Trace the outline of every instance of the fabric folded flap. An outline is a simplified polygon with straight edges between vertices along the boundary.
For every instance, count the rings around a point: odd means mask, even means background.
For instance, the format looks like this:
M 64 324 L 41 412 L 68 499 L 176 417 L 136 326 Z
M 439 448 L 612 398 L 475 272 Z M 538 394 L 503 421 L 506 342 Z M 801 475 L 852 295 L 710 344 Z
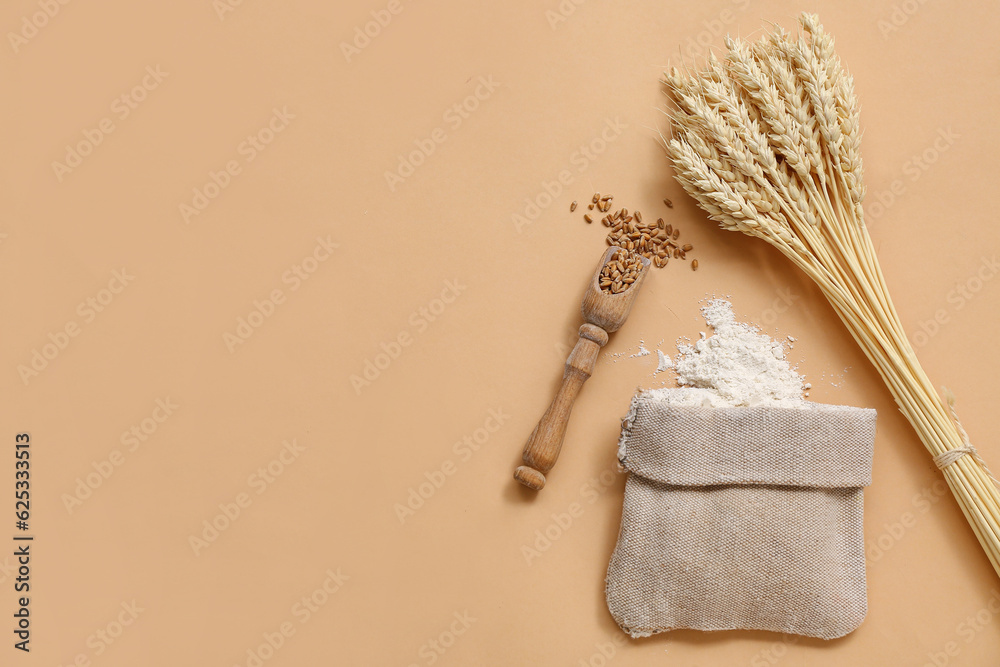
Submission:
M 707 486 L 734 484 L 752 484 L 828 488 L 861 487 L 870 485 L 876 418 L 876 410 L 818 404 L 803 409 L 770 407 L 712 408 L 673 406 L 664 401 L 646 400 L 638 395 L 624 424 L 619 458 L 623 468 L 645 478 L 670 485 Z

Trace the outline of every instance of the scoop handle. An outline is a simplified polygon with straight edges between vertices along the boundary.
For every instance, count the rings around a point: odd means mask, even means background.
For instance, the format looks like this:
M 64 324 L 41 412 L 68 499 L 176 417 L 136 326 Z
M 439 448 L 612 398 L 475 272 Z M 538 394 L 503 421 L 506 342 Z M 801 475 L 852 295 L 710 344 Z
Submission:
M 608 333 L 599 326 L 587 323 L 580 327 L 578 340 L 567 359 L 562 383 L 551 404 L 542 417 L 529 438 L 522 455 L 524 464 L 515 470 L 514 477 L 519 483 L 538 491 L 545 486 L 545 476 L 555 464 L 561 451 L 566 429 L 574 403 L 584 383 L 592 375 L 600 349 L 608 342 Z

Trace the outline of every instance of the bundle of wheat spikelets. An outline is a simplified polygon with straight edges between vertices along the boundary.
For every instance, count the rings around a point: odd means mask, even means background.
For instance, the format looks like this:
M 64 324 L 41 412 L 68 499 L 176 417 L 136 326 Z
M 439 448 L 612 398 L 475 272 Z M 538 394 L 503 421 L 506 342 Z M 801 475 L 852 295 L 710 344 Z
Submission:
M 1000 490 L 954 414 L 953 399 L 941 400 L 919 364 L 892 304 L 864 219 L 862 203 L 865 193 L 860 145 L 859 109 L 852 79 L 835 53 L 833 38 L 825 32 L 816 15 L 801 14 L 799 34 L 790 34 L 777 27 L 756 43 L 726 38 L 727 52 L 721 61 L 712 54 L 700 69 L 681 71 L 674 69 L 664 77 L 675 105 L 667 112 L 672 122 L 672 136 L 664 141 L 679 183 L 720 226 L 768 241 L 803 270 L 817 283 L 886 383 L 943 474 L 996 571 L 1000 575 Z

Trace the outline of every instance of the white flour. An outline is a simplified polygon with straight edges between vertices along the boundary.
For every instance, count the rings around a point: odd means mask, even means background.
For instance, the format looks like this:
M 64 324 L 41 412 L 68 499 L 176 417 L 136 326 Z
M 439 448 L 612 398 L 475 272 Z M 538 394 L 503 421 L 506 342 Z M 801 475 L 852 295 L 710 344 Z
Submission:
M 669 358 L 662 351 L 658 349 L 657 351 L 658 359 L 658 365 L 655 371 L 654 370 L 654 375 L 659 374 L 658 373 L 667 371 L 668 369 L 672 368 L 672 364 Z
M 655 389 L 643 392 L 644 396 L 666 400 L 674 404 L 713 407 L 727 407 L 764 405 L 784 407 L 806 407 L 804 378 L 786 361 L 783 344 L 774 340 L 752 325 L 736 321 L 731 303 L 722 299 L 712 299 L 701 309 L 706 322 L 714 331 L 712 336 L 703 335 L 697 342 L 678 344 L 679 353 L 673 364 L 680 388 Z
M 652 353 L 645 347 L 643 340 L 640 340 L 639 346 L 639 350 L 635 354 L 631 355 L 632 358 L 639 357 L 648 356 Z

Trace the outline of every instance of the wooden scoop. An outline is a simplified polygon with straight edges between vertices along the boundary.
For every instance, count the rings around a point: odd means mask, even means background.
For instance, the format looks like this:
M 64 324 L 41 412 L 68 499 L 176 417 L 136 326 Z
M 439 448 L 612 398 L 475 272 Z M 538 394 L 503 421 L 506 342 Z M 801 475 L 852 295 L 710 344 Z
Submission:
M 581 311 L 585 322 L 579 329 L 579 339 L 566 361 L 562 385 L 528 440 L 522 457 L 525 464 L 515 469 L 514 478 L 527 487 L 538 490 L 544 487 L 547 474 L 555 464 L 561 449 L 567 424 L 576 398 L 585 381 L 591 376 L 600 350 L 608 341 L 608 335 L 621 327 L 626 320 L 651 264 L 649 259 L 640 256 L 642 266 L 634 283 L 626 290 L 617 294 L 601 291 L 599 279 L 602 268 L 620 247 L 610 247 L 603 255 L 599 266 L 588 286 L 583 298 Z

